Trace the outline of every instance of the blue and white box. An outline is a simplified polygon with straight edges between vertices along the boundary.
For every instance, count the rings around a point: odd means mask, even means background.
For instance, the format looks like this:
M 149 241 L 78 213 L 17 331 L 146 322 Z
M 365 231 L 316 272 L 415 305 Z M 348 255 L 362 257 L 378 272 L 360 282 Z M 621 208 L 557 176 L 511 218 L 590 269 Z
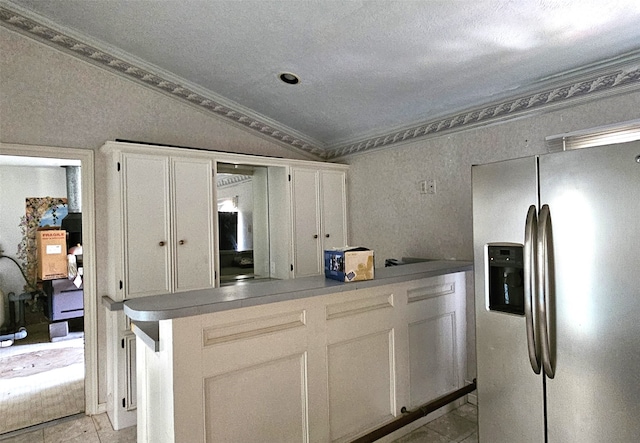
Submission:
M 374 279 L 374 251 L 363 247 L 346 247 L 327 250 L 324 251 L 325 277 L 345 282 L 369 280 Z

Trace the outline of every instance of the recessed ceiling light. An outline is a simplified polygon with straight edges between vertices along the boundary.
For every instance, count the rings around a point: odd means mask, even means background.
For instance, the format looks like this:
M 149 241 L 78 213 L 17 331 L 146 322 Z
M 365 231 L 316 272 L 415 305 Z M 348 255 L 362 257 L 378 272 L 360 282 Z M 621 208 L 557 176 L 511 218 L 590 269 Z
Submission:
M 300 80 L 298 76 L 292 73 L 284 72 L 286 73 L 281 73 L 279 76 L 280 80 L 284 82 L 285 83 L 293 85 L 298 84 Z

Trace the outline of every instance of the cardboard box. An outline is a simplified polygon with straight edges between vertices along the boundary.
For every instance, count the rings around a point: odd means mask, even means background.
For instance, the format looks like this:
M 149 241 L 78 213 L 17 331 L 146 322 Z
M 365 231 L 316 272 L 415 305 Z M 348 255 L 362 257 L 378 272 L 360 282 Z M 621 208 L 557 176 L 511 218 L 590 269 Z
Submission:
M 345 282 L 349 282 L 366 280 L 370 280 L 374 278 L 374 251 L 361 247 L 347 247 L 337 249 L 325 250 L 324 254 L 325 272 L 325 277 Z
M 66 230 L 38 230 L 36 234 L 38 273 L 38 278 L 42 280 L 48 280 L 62 278 L 66 278 L 68 274 L 67 252 L 66 241 Z

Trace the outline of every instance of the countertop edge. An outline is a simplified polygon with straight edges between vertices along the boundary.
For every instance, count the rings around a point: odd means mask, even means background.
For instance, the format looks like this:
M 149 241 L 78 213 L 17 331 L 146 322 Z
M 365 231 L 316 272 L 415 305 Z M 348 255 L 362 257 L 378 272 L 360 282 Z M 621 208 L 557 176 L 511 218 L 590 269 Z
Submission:
M 114 300 L 110 297 L 105 295 L 101 297 L 102 302 L 101 302 L 104 307 L 108 309 L 107 310 L 112 312 L 119 311 L 123 310 L 124 305 L 124 301 L 116 301 Z
M 158 322 L 152 322 L 132 321 L 131 325 L 131 329 L 134 334 L 139 338 L 150 348 L 155 352 L 159 351 L 160 340 L 159 335 L 159 326 Z
M 165 294 L 124 301 L 124 312 L 134 322 L 154 322 L 206 314 L 245 307 L 299 299 L 393 284 L 454 273 L 472 271 L 474 262 L 464 261 L 443 260 L 426 262 L 393 267 L 375 269 L 376 277 L 371 280 L 346 283 L 327 279 L 323 276 L 319 276 L 288 280 L 281 280 L 274 284 L 266 283 L 253 283 L 240 287 L 226 287 L 172 294 Z

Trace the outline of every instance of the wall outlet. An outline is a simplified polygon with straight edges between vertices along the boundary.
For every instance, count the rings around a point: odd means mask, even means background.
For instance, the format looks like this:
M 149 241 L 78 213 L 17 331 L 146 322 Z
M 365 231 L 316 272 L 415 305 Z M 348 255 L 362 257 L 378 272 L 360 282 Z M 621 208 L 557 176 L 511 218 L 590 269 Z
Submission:
M 434 179 L 430 179 L 428 180 L 427 181 L 427 193 L 430 194 L 436 194 L 436 180 Z

